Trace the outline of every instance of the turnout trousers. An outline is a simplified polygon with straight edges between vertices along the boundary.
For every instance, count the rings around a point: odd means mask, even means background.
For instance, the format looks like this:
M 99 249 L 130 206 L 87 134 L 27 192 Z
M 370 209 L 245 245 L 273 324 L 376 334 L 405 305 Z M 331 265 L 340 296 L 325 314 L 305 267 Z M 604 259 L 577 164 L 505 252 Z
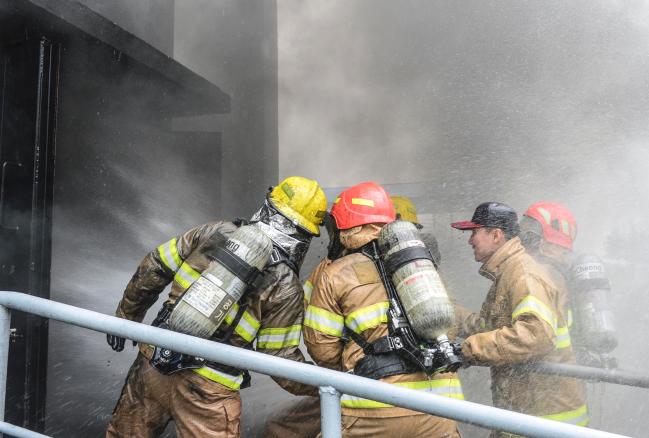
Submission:
M 347 438 L 375 437 L 388 438 L 410 438 L 415 437 L 444 438 L 461 438 L 456 422 L 452 420 L 425 414 L 418 415 L 395 417 L 358 417 L 346 415 L 342 415 L 342 437 Z
M 170 375 L 164 375 L 151 367 L 147 358 L 140 353 L 129 371 L 126 381 L 106 432 L 106 438 L 151 438 L 159 436 L 171 420 L 174 420 L 177 438 L 237 438 L 240 434 L 241 400 L 238 392 L 230 390 L 219 384 L 211 381 L 190 370 L 186 370 Z

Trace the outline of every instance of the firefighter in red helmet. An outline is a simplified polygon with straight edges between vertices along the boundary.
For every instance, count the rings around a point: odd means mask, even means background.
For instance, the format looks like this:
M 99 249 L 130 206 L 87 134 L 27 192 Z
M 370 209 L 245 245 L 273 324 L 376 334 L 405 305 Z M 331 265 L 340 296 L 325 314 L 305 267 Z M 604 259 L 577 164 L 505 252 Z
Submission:
M 573 244 L 577 234 L 577 225 L 574 216 L 563 204 L 542 201 L 533 204 L 527 209 L 521 221 L 521 238 L 527 250 L 540 261 L 548 264 L 562 277 L 569 290 L 570 337 L 578 362 L 587 365 L 605 367 L 616 367 L 616 359 L 608 354 L 617 346 L 617 340 L 613 317 L 609 304 L 610 286 L 602 262 L 595 256 L 587 254 L 573 254 Z
M 345 372 L 357 372 L 359 363 L 367 356 L 356 340 L 369 343 L 387 335 L 387 312 L 389 308 L 387 292 L 373 261 L 366 255 L 365 248 L 374 242 L 384 225 L 395 220 L 395 212 L 392 202 L 382 186 L 372 182 L 365 182 L 343 191 L 335 201 L 331 213 L 340 232 L 340 241 L 346 254 L 326 266 L 316 280 L 305 316 L 303 331 L 305 343 L 313 359 L 321 366 Z M 361 437 L 369 436 L 388 437 L 400 435 L 460 437 L 456 423 L 451 420 L 437 417 L 353 396 L 343 395 L 341 400 L 343 417 L 343 437 Z M 385 382 L 456 398 L 463 398 L 459 381 L 454 373 L 440 373 L 433 375 L 430 380 L 424 372 L 403 368 L 392 374 L 383 376 L 377 372 L 375 378 Z M 345 340 L 344 333 L 348 333 L 351 340 Z

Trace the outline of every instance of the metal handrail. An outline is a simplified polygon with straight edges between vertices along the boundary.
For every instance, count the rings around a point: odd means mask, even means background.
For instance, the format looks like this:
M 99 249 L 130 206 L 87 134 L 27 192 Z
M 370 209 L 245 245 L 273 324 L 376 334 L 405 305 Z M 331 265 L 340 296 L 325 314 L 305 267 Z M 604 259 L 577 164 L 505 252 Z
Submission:
M 342 393 L 403 407 L 492 429 L 538 438 L 622 438 L 622 435 L 586 428 L 526 415 L 476 403 L 443 397 L 349 374 L 313 366 L 206 340 L 64 304 L 16 292 L 0 291 L 0 334 L 4 333 L 0 338 L 0 397 L 4 402 L 9 335 L 9 313 L 6 308 L 14 309 L 97 331 L 123 337 L 147 344 L 151 344 L 225 364 L 295 381 L 320 388 L 322 413 L 322 437 L 327 438 L 341 437 L 340 420 L 341 415 L 340 398 Z
M 573 364 L 543 362 L 539 362 L 523 366 L 530 369 L 544 374 L 557 375 L 585 380 L 631 386 L 642 388 L 649 388 L 649 376 L 632 371 L 620 369 L 606 369 Z
M 0 420 L 0 433 L 3 433 L 15 438 L 50 438 L 46 435 L 40 434 L 40 433 L 23 428 L 14 425 Z

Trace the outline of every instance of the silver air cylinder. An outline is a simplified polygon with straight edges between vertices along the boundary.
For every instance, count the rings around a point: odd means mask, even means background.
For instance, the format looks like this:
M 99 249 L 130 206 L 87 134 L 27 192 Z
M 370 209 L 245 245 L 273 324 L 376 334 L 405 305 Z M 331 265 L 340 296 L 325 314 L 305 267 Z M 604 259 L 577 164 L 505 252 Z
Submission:
M 188 288 L 174 308 L 169 317 L 169 328 L 175 331 L 203 338 L 209 338 L 216 330 L 232 307 L 242 296 L 248 285 L 217 260 L 212 260 L 208 266 L 197 280 Z M 249 265 L 258 269 L 263 270 L 270 256 L 272 248 L 272 243 L 268 237 L 255 226 L 242 226 L 232 233 L 225 244 L 225 250 L 230 252 Z
M 610 285 L 603 266 L 599 258 L 595 256 L 582 254 L 577 257 L 573 265 L 573 280 L 575 316 L 575 328 L 578 335 L 578 343 L 596 353 L 607 353 L 613 350 L 617 345 L 617 340 L 613 314 L 610 308 Z
M 409 260 L 397 268 L 393 273 L 391 278 L 412 328 L 420 339 L 433 342 L 451 328 L 454 322 L 453 306 L 450 301 L 443 283 L 432 262 L 428 259 L 419 258 Z M 383 227 L 378 239 L 379 245 L 382 249 L 384 259 L 387 267 L 398 259 L 405 252 L 399 252 L 410 248 L 419 249 L 426 249 L 417 229 L 412 223 L 405 221 L 395 221 Z

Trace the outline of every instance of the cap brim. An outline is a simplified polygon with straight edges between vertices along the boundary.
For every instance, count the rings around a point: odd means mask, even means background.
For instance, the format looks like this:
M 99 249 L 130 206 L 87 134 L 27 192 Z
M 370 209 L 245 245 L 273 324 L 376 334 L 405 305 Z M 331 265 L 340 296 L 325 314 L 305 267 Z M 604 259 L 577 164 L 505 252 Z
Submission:
M 451 227 L 461 230 L 466 230 L 479 228 L 484 227 L 484 225 L 478 224 L 476 224 L 470 221 L 459 221 L 461 222 L 457 222 L 451 223 Z

